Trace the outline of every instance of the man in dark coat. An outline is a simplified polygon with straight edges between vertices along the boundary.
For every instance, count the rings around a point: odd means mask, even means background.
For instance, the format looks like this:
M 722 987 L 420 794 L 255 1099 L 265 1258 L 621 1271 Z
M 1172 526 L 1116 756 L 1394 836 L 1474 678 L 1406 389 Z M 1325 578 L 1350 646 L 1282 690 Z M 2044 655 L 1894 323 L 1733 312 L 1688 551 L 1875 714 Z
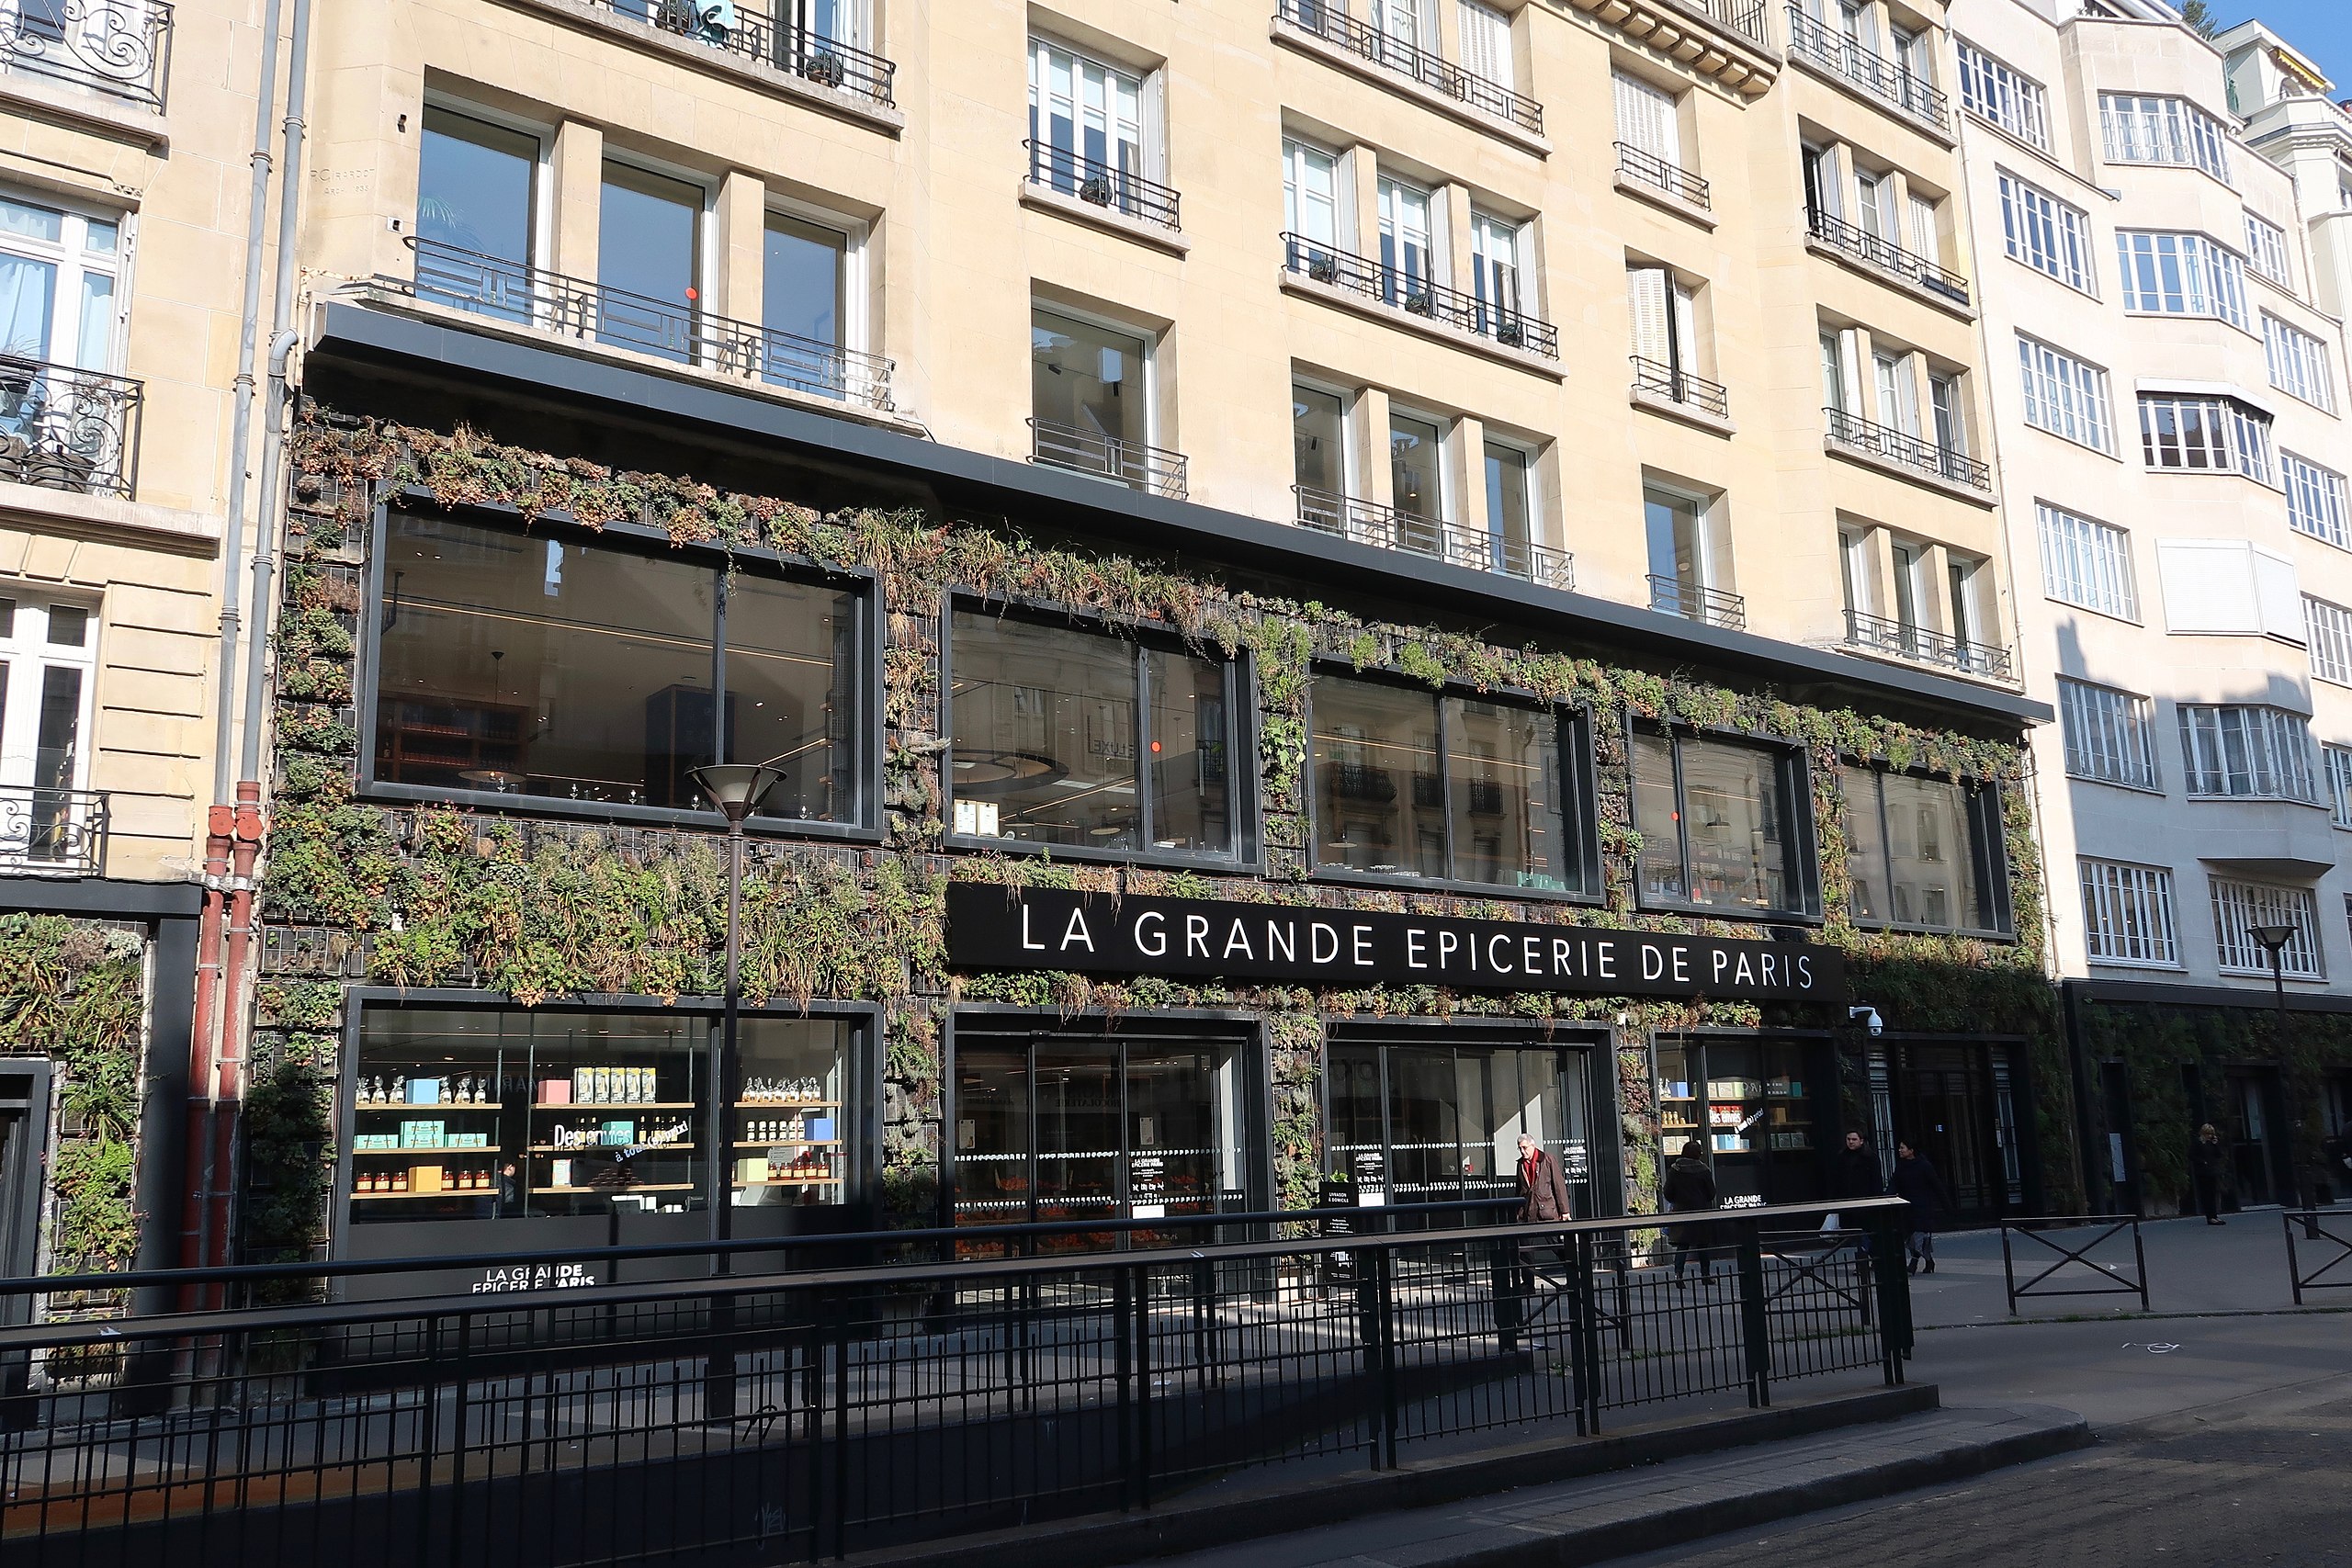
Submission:
M 1679 1156 L 1669 1164 L 1661 1185 L 1661 1199 L 1668 1212 L 1681 1213 L 1715 1209 L 1718 1203 L 1718 1190 L 1713 1170 L 1704 1158 L 1704 1146 L 1697 1138 L 1685 1140 Z M 1675 1281 L 1678 1289 L 1685 1288 L 1684 1274 L 1694 1252 L 1699 1255 L 1699 1273 L 1703 1282 L 1711 1273 L 1712 1264 L 1702 1249 L 1716 1243 L 1714 1225 L 1689 1223 L 1668 1227 L 1667 1239 L 1675 1251 Z
M 2221 1143 L 2214 1124 L 2208 1122 L 2201 1126 L 2189 1149 L 2189 1164 L 2199 1203 L 2210 1226 L 2227 1224 L 2219 1215 L 2223 1163 L 2226 1152 Z
M 1522 1134 L 1518 1137 L 1520 1183 L 1523 1200 L 1520 1218 L 1522 1223 L 1565 1221 L 1573 1217 L 1568 1196 L 1558 1162 L 1551 1156 L 1532 1135 Z
M 1865 1198 L 1884 1196 L 1886 1188 L 1878 1158 L 1859 1131 L 1848 1131 L 1844 1137 L 1844 1147 L 1834 1159 L 1832 1170 L 1832 1193 L 1837 1198 Z M 1844 1228 L 1865 1231 L 1867 1227 L 1859 1223 L 1848 1224 L 1836 1214 L 1825 1227 L 1825 1231 Z M 1861 1243 L 1863 1251 L 1869 1250 L 1866 1235 Z
M 1939 1170 L 1907 1141 L 1898 1141 L 1891 1192 L 1910 1204 L 1906 1247 L 1908 1272 L 1932 1274 L 1935 1270 L 1934 1233 L 1946 1203 L 1947 1192 Z

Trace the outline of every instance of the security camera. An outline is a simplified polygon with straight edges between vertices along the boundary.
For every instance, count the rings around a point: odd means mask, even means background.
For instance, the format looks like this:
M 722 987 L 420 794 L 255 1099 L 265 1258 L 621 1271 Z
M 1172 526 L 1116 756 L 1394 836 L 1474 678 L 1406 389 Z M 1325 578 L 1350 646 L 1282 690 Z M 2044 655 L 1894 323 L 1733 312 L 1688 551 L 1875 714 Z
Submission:
M 1866 1005 L 1849 1007 L 1849 1021 L 1860 1022 L 1871 1036 L 1875 1037 L 1883 1033 L 1883 1024 L 1876 1008 Z

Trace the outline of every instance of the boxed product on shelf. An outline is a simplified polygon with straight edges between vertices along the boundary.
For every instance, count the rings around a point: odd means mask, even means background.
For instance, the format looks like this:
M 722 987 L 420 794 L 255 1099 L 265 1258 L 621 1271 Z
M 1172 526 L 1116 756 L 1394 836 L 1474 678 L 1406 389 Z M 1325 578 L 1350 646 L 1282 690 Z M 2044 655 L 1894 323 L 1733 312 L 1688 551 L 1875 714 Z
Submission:
M 768 1179 L 770 1166 L 769 1158 L 764 1155 L 740 1157 L 737 1161 L 736 1180 L 745 1182 L 760 1182 Z
M 834 1118 L 828 1116 L 810 1116 L 805 1118 L 806 1136 L 815 1141 L 827 1141 L 834 1138 Z
M 573 1100 L 574 1079 L 568 1077 L 551 1077 L 540 1080 L 537 1087 L 536 1100 L 537 1104 L 548 1105 L 571 1104 Z
M 418 1077 L 406 1079 L 404 1093 L 404 1102 L 413 1105 L 432 1105 L 440 1103 L 440 1079 Z
M 416 1193 L 436 1193 L 444 1190 L 445 1167 L 437 1164 L 419 1164 L 409 1167 L 408 1190 Z
M 401 1123 L 400 1146 L 405 1148 L 439 1146 L 444 1145 L 445 1123 L 437 1120 L 406 1120 Z

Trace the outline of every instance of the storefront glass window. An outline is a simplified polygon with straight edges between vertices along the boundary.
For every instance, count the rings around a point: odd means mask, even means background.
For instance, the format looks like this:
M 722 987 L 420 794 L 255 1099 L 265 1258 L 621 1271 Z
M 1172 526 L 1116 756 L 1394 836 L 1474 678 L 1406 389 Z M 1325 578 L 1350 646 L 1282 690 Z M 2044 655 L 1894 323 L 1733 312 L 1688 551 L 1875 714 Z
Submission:
M 850 592 L 711 566 L 596 544 L 396 513 L 387 522 L 380 604 L 373 773 L 379 783 L 674 809 L 707 809 L 688 770 L 715 760 L 772 763 L 785 773 L 761 807 L 764 817 L 830 823 L 859 820 L 858 598 Z M 723 718 L 711 694 L 727 691 Z
M 2000 858 L 1994 795 L 1951 781 L 1849 767 L 1845 773 L 1844 823 L 1849 842 L 1853 915 L 1857 921 L 1940 931 L 1999 931 L 2006 925 L 1996 885 Z
M 1333 1043 L 1329 1059 L 1331 1165 L 1357 1183 L 1360 1202 L 1376 1190 L 1385 1202 L 1396 1204 L 1515 1198 L 1519 1193 L 1517 1140 L 1521 1132 L 1533 1135 L 1560 1164 L 1577 1218 L 1593 1215 L 1584 1053 L 1553 1047 L 1466 1047 Z
M 1657 1052 L 1663 1157 L 1679 1156 L 1687 1141 L 1698 1138 L 1715 1171 L 1721 1199 L 1777 1203 L 1808 1201 L 1821 1195 L 1821 1146 L 1816 1121 L 1822 1089 L 1808 1071 L 1815 1052 L 1803 1043 L 1770 1041 L 1660 1042 Z
M 1801 801 L 1802 777 L 1795 753 L 1781 749 L 1637 730 L 1632 747 L 1635 826 L 1643 838 L 1637 868 L 1644 902 L 1696 905 L 1752 913 L 1813 913 L 1817 900 L 1813 872 L 1813 850 Z

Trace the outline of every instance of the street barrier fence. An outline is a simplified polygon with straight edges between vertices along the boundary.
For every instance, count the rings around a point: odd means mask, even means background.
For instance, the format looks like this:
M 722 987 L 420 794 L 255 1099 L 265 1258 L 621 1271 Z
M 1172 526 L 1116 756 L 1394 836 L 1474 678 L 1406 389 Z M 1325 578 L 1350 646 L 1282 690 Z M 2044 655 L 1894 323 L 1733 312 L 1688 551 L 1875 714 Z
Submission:
M 2282 1212 L 2294 1304 L 2303 1306 L 2306 1291 L 2352 1288 L 2352 1210 L 2313 1210 Z M 2303 1232 L 2300 1246 L 2297 1233 Z
M 2138 1296 L 2142 1311 L 2151 1310 L 2140 1218 L 2136 1216 L 2061 1216 L 2004 1219 L 1999 1223 L 2009 1315 L 2018 1315 L 2018 1302 L 2026 1299 L 2123 1294 Z

